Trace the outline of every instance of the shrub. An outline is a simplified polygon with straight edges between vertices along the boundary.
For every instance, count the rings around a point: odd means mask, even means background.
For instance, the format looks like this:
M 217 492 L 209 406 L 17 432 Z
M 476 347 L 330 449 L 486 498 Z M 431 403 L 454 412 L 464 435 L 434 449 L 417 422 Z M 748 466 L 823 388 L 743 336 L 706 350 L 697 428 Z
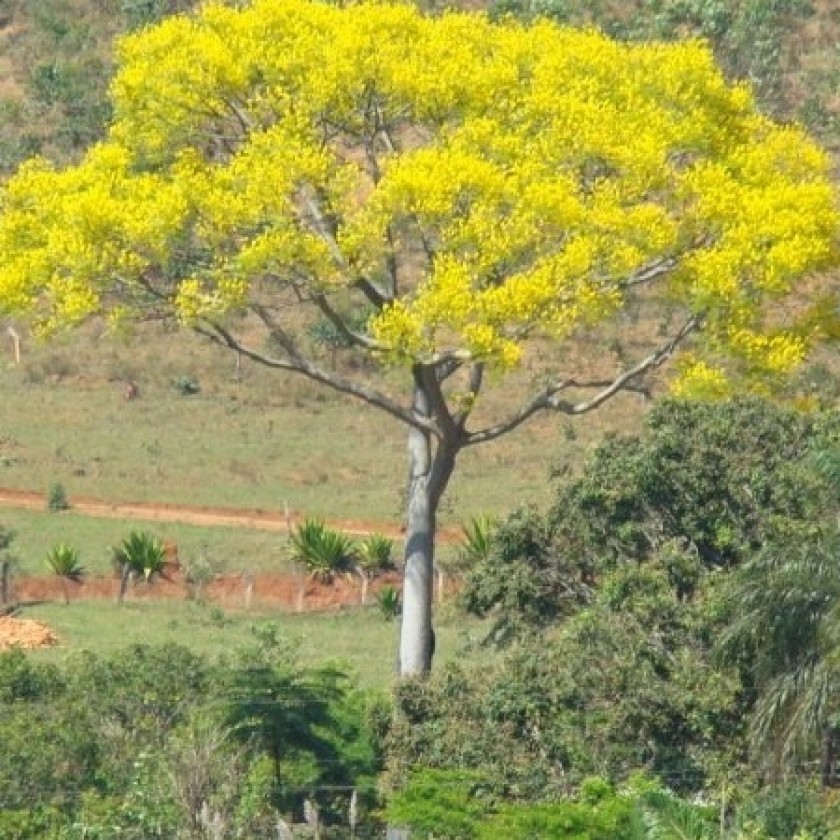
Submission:
M 68 582 L 80 583 L 85 573 L 84 568 L 81 564 L 78 549 L 63 543 L 58 543 L 49 552 L 46 559 L 47 564 L 53 574 L 62 579 L 65 601 L 66 605 L 70 603 Z
M 400 613 L 401 609 L 401 598 L 399 590 L 392 586 L 386 586 L 381 589 L 377 595 L 377 603 L 382 614 L 386 621 L 390 621 L 397 617 Z
M 293 559 L 306 567 L 312 577 L 323 582 L 330 582 L 336 573 L 348 571 L 355 559 L 356 551 L 353 541 L 345 535 L 327 527 L 322 520 L 308 518 L 296 528 L 291 537 L 291 550 Z
M 357 552 L 357 559 L 360 569 L 367 574 L 375 575 L 395 568 L 393 557 L 394 541 L 383 534 L 375 533 L 363 539 L 359 544 Z
M 47 496 L 47 509 L 51 512 L 55 513 L 70 509 L 70 504 L 64 486 L 60 483 L 54 483 L 49 488 Z
M 464 540 L 459 552 L 459 559 L 461 564 L 467 567 L 489 560 L 493 547 L 494 536 L 498 526 L 498 521 L 493 517 L 488 515 L 474 516 L 470 521 L 462 527 Z
M 199 394 L 201 390 L 201 386 L 197 379 L 186 375 L 182 375 L 175 378 L 172 382 L 172 386 L 180 395 L 185 397 Z
M 162 540 L 149 532 L 132 531 L 119 546 L 113 549 L 113 564 L 121 576 L 121 584 L 117 601 L 122 603 L 127 587 L 129 578 L 132 574 L 141 575 L 149 583 L 155 575 L 163 575 L 166 558 L 166 551 Z

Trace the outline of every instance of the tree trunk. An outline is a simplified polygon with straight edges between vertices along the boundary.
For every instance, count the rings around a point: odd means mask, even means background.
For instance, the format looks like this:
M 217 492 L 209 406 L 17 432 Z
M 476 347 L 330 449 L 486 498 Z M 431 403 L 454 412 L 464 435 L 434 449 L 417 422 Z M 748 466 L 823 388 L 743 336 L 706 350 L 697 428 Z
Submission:
M 430 671 L 433 648 L 432 609 L 434 590 L 434 556 L 436 517 L 438 504 L 454 468 L 456 448 L 439 441 L 435 453 L 430 433 L 410 426 L 408 438 L 409 474 L 407 497 L 406 545 L 399 655 L 399 676 L 423 676 Z M 430 413 L 428 394 L 420 382 L 415 381 L 413 406 L 416 416 L 428 418 Z

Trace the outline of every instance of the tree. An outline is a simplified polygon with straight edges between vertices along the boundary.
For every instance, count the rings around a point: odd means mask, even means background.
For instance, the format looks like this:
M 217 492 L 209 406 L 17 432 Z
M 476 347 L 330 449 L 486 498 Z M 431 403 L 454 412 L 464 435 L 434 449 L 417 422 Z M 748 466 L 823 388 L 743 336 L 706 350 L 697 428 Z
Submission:
M 59 172 L 40 160 L 25 164 L 3 190 L 0 224 L 0 309 L 31 311 L 38 328 L 49 331 L 97 314 L 175 317 L 210 340 L 271 368 L 294 372 L 376 407 L 408 427 L 407 540 L 400 668 L 404 676 L 430 669 L 434 535 L 437 508 L 462 451 L 512 432 L 542 410 L 581 416 L 633 387 L 693 338 L 678 387 L 712 394 L 724 389 L 727 371 L 763 381 L 790 370 L 803 356 L 814 331 L 814 318 L 777 318 L 803 275 L 830 262 L 837 219 L 826 158 L 795 126 L 778 127 L 758 114 L 748 88 L 727 86 L 703 45 L 622 45 L 594 32 L 575 32 L 544 21 L 528 27 L 464 12 L 426 18 L 409 5 L 359 4 L 344 8 L 301 0 L 257 0 L 239 10 L 212 3 L 195 16 L 174 17 L 120 41 L 110 134 L 77 165 Z M 371 375 L 330 366 L 308 342 L 307 324 L 327 318 L 352 348 L 378 361 Z M 518 369 L 528 374 L 533 389 L 509 415 L 482 405 L 484 388 Z M 618 330 L 625 342 L 582 373 L 570 349 L 576 339 L 604 344 Z M 650 306 L 663 319 L 658 332 L 634 315 Z M 385 365 L 404 371 L 402 391 L 382 372 Z M 359 329 L 357 313 L 367 307 L 373 312 Z
M 579 473 L 560 477 L 549 510 L 519 509 L 497 528 L 490 554 L 471 565 L 461 599 L 471 613 L 494 618 L 490 636 L 497 644 L 554 624 L 587 603 L 606 573 L 623 566 L 664 562 L 676 597 L 689 602 L 708 571 L 734 569 L 753 558 L 762 547 L 781 541 L 814 546 L 819 540 L 820 522 L 836 514 L 840 483 L 839 458 L 840 412 L 804 412 L 752 397 L 713 402 L 663 399 L 646 415 L 644 433 L 609 437 L 589 453 Z
M 836 526 L 805 543 L 791 540 L 768 546 L 741 569 L 729 588 L 729 625 L 720 640 L 722 657 L 742 667 L 747 685 L 756 698 L 750 725 L 758 756 L 773 775 L 782 775 L 796 767 L 798 762 L 819 753 L 822 786 L 837 784 L 838 747 L 840 743 L 840 708 L 835 700 L 840 682 L 837 653 L 840 636 L 840 576 L 837 569 L 838 534 Z

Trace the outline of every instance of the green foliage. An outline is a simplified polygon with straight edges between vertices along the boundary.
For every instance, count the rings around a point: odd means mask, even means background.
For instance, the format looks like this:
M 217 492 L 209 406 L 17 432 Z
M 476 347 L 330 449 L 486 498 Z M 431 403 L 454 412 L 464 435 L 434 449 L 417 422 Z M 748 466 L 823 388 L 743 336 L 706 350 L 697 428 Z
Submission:
M 78 549 L 63 543 L 59 543 L 51 548 L 46 559 L 47 566 L 54 575 L 61 578 L 64 589 L 65 603 L 69 605 L 70 597 L 68 584 L 71 582 L 80 583 L 85 575 L 85 570 L 80 560 Z
M 722 658 L 741 667 L 745 683 L 756 693 L 751 728 L 759 756 L 774 773 L 797 766 L 805 759 L 818 757 L 821 749 L 832 751 L 838 739 L 836 729 L 840 713 L 840 669 L 835 658 L 840 638 L 840 572 L 837 565 L 840 535 L 835 524 L 820 537 L 808 541 L 790 540 L 769 545 L 741 568 L 729 585 L 727 604 L 728 625 L 720 643 Z
M 179 395 L 186 397 L 196 395 L 201 392 L 201 386 L 199 382 L 196 378 L 186 375 L 181 375 L 172 380 L 172 385 Z
M 290 548 L 292 559 L 306 568 L 313 578 L 326 582 L 330 581 L 336 573 L 347 572 L 352 566 L 356 553 L 356 549 L 352 540 L 340 532 L 327 527 L 322 520 L 308 518 L 295 529 L 290 538 Z
M 47 508 L 50 512 L 57 513 L 70 509 L 70 505 L 65 488 L 61 483 L 54 483 L 49 486 L 47 497 Z
M 837 826 L 837 804 L 823 799 L 813 783 L 803 782 L 788 778 L 783 784 L 773 788 L 769 788 L 747 797 L 739 809 L 737 823 L 742 826 L 752 826 L 756 836 L 761 840 L 765 837 L 780 838 L 826 838 L 832 840 Z
M 393 557 L 394 547 L 394 541 L 385 535 L 378 533 L 373 533 L 359 541 L 355 554 L 357 564 L 366 574 L 375 575 L 395 569 Z
M 84 576 L 85 570 L 80 561 L 78 549 L 63 543 L 59 543 L 52 548 L 48 554 L 46 560 L 47 565 L 51 572 L 57 576 L 79 583 Z
M 15 703 L 25 703 L 46 702 L 61 693 L 64 688 L 64 682 L 60 673 L 56 666 L 42 663 L 35 663 L 22 649 L 14 648 L 10 650 L 0 652 L 0 705 L 6 707 Z
M 837 496 L 829 481 L 808 465 L 813 454 L 832 450 L 840 436 L 840 415 L 834 412 L 803 414 L 756 399 L 740 399 L 725 403 L 708 404 L 670 400 L 659 403 L 647 417 L 645 435 L 610 438 L 595 449 L 586 462 L 581 476 L 560 481 L 553 505 L 545 516 L 531 510 L 517 513 L 499 527 L 492 555 L 469 573 L 463 595 L 467 608 L 478 615 L 494 615 L 494 638 L 506 640 L 529 627 L 545 626 L 580 608 L 599 575 L 625 562 L 642 562 L 669 545 L 669 576 L 679 598 L 690 599 L 702 575 L 710 570 L 736 567 L 764 544 L 786 537 L 805 540 L 816 532 L 815 522 L 837 507 Z
M 395 587 L 388 585 L 379 590 L 376 597 L 378 607 L 383 617 L 387 621 L 392 621 L 400 614 L 402 605 L 400 591 Z
M 378 768 L 378 758 L 365 724 L 366 702 L 363 696 L 355 692 L 351 682 L 343 671 L 335 667 L 301 668 L 292 650 L 278 635 L 269 632 L 262 635 L 256 644 L 241 650 L 226 664 L 219 690 L 221 722 L 243 746 L 270 757 L 276 771 L 271 795 L 273 804 L 283 810 L 301 810 L 303 798 L 301 792 L 324 786 L 357 788 L 368 801 L 375 788 L 374 774 Z M 328 818 L 339 808 L 340 803 L 323 796 L 318 802 L 322 815 Z
M 520 509 L 509 516 L 495 531 L 492 551 L 485 559 L 469 568 L 460 601 L 468 612 L 483 617 L 493 615 L 493 621 L 487 637 L 497 644 L 504 644 L 536 627 L 548 626 L 579 609 L 589 598 L 591 576 L 582 571 L 578 558 L 557 544 L 553 522 L 534 509 Z
M 493 548 L 494 534 L 498 527 L 497 518 L 487 515 L 472 517 L 463 527 L 463 542 L 459 550 L 459 559 L 460 565 L 466 568 L 488 561 Z
M 347 791 L 357 789 L 363 811 L 373 807 L 378 759 L 367 725 L 370 703 L 339 670 L 300 666 L 288 645 L 267 629 L 247 647 L 213 663 L 178 646 L 135 646 L 103 658 L 89 654 L 66 659 L 61 666 L 36 664 L 20 651 L 0 654 L 0 837 L 46 840 L 81 840 L 85 838 L 147 840 L 206 836 L 208 821 L 224 825 L 232 836 L 261 840 L 277 837 L 277 806 L 300 815 L 304 796 L 315 797 L 327 824 L 347 812 Z
M 86 710 L 72 701 L 63 702 L 60 698 L 48 706 L 32 703 L 4 705 L 0 719 L 0 742 L 4 745 L 0 755 L 0 810 L 24 810 L 49 805 L 67 808 L 73 807 L 84 790 L 95 785 L 102 747 L 95 728 Z
M 397 691 L 398 714 L 387 734 L 386 743 L 394 773 L 416 765 L 444 768 L 471 767 L 482 773 L 500 796 L 513 789 L 526 800 L 562 795 L 568 786 L 595 772 L 618 780 L 642 765 L 679 790 L 701 790 L 719 762 L 736 767 L 745 745 L 739 682 L 735 671 L 718 667 L 711 659 L 716 620 L 704 597 L 681 601 L 670 583 L 667 556 L 640 566 L 625 565 L 603 577 L 589 607 L 566 619 L 558 629 L 522 639 L 500 662 L 470 669 L 450 667 L 424 685 Z
M 547 803 L 500 802 L 489 795 L 480 774 L 463 771 L 437 771 L 423 770 L 412 774 L 403 788 L 391 797 L 387 813 L 392 822 L 410 826 L 413 835 L 431 840 L 497 840 L 502 837 L 523 840 L 714 840 L 724 840 L 734 835 L 720 832 L 714 808 L 690 803 L 648 779 L 639 776 L 618 791 L 601 778 L 587 779 L 577 793 Z
M 166 559 L 165 547 L 161 539 L 148 532 L 134 530 L 112 551 L 113 562 L 118 569 L 126 569 L 135 574 L 142 575 L 148 582 L 155 574 L 160 574 L 164 571 Z
M 411 827 L 412 836 L 429 840 L 470 840 L 477 837 L 477 827 L 487 810 L 487 803 L 483 800 L 486 793 L 480 774 L 463 771 L 446 771 L 425 769 L 412 774 L 404 787 L 390 798 L 386 814 L 391 823 Z M 511 834 L 495 836 L 518 836 Z
M 522 840 L 614 840 L 642 840 L 643 836 L 639 830 L 639 820 L 631 801 L 618 798 L 596 805 L 579 802 L 562 802 L 554 804 L 505 807 L 480 827 L 476 837 L 480 840 L 494 840 L 501 837 L 515 837 Z M 680 840 L 687 835 L 675 835 L 673 840 Z M 658 840 L 667 840 L 663 834 Z M 657 835 L 649 834 L 651 840 Z

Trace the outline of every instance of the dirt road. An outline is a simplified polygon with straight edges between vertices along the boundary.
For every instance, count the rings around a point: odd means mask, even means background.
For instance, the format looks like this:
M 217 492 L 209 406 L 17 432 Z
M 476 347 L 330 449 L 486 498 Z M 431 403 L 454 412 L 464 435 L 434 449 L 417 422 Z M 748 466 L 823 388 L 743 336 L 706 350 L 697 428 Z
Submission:
M 111 502 L 84 497 L 71 496 L 70 501 L 72 512 L 90 517 L 142 520 L 153 522 L 175 522 L 203 526 L 250 528 L 271 531 L 289 531 L 303 520 L 304 516 L 296 511 L 275 511 L 257 508 L 237 508 L 183 505 L 169 503 Z M 405 530 L 394 523 L 348 519 L 336 519 L 327 521 L 328 526 L 357 537 L 379 532 L 394 539 L 401 539 Z M 39 492 L 0 488 L 0 507 L 43 511 L 47 508 L 45 495 Z M 460 532 L 452 527 L 438 530 L 438 539 L 442 542 L 456 542 L 460 537 Z

